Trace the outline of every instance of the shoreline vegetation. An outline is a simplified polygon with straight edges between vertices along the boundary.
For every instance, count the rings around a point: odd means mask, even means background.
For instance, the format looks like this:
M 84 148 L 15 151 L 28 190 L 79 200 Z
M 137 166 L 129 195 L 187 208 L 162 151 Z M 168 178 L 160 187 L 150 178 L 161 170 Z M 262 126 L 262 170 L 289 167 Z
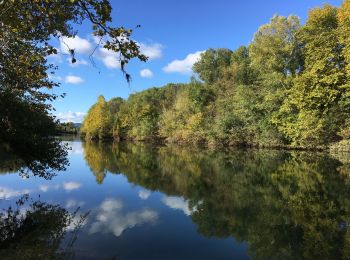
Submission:
M 56 128 L 56 135 L 63 135 L 67 134 L 78 135 L 80 131 L 80 127 L 82 125 L 78 123 L 69 122 L 65 122 L 67 123 L 59 123 Z
M 171 84 L 158 88 L 154 87 L 131 95 L 125 100 L 119 97 L 106 101 L 102 95 L 89 110 L 81 127 L 81 133 L 86 139 L 95 140 L 109 139 L 175 143 L 180 144 L 200 144 L 212 147 L 254 147 L 311 150 L 329 150 L 343 152 L 350 152 L 350 1 L 345 1 L 340 8 L 327 5 L 310 10 L 306 23 L 302 26 L 298 17 L 292 15 L 288 17 L 275 15 L 268 24 L 261 26 L 248 46 L 243 46 L 234 51 L 227 49 L 210 49 L 202 53 L 200 60 L 192 66 L 195 74 L 187 84 Z

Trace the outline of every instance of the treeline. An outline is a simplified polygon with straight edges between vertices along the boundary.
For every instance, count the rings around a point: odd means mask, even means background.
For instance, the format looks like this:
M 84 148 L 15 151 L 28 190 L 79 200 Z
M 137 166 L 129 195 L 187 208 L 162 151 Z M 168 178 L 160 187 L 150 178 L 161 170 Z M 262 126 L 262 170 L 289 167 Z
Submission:
M 279 147 L 286 146 L 320 148 L 332 145 L 338 149 L 349 150 L 350 142 L 350 1 L 346 0 L 339 8 L 327 5 L 310 11 L 305 25 L 301 25 L 298 16 L 274 16 L 269 23 L 259 28 L 249 46 L 243 46 L 234 51 L 226 49 L 210 49 L 203 53 L 199 62 L 194 65 L 193 70 L 200 79 L 192 78 L 189 84 L 169 84 L 161 88 L 153 88 L 131 95 L 126 101 L 118 97 L 107 102 L 101 95 L 96 104 L 91 107 L 83 123 L 82 132 L 90 139 L 113 138 L 117 139 L 156 140 L 163 139 L 170 142 L 197 143 L 228 145 L 270 146 Z
M 60 123 L 56 126 L 56 130 L 58 134 L 78 134 L 80 130 L 80 124 L 75 123 L 71 122 L 68 122 L 64 123 Z

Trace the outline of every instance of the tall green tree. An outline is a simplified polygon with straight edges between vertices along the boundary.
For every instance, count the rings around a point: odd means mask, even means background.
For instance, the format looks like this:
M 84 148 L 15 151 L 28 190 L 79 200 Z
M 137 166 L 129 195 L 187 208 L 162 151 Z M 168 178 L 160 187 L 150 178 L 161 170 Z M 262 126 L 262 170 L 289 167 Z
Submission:
M 285 96 L 285 91 L 291 87 L 291 78 L 302 69 L 302 65 L 297 34 L 300 27 L 299 17 L 293 16 L 285 17 L 276 15 L 270 21 L 270 23 L 261 26 L 255 34 L 252 42 L 248 47 L 248 53 L 243 49 L 239 52 L 235 54 L 236 66 L 241 63 L 246 72 L 250 77 L 244 81 L 237 81 L 233 101 L 235 104 L 235 112 L 241 120 L 237 121 L 244 124 L 247 139 L 246 143 L 257 145 L 279 146 L 285 143 L 284 137 L 273 123 L 273 116 L 278 110 Z M 244 63 L 238 62 L 244 60 Z
M 222 76 L 224 68 L 230 65 L 232 51 L 228 49 L 219 48 L 221 49 L 210 49 L 201 54 L 200 60 L 194 64 L 193 69 L 194 72 L 198 73 L 200 79 L 209 84 L 211 84 L 218 80 Z
M 112 135 L 113 118 L 109 107 L 104 97 L 102 95 L 98 97 L 97 103 L 90 108 L 84 120 L 82 125 L 81 132 L 86 135 L 87 139 L 101 139 L 110 138 Z
M 350 32 L 350 0 L 345 0 L 340 8 L 338 12 L 338 16 L 340 28 L 339 33 L 341 42 L 343 46 L 343 53 L 345 60 L 347 64 L 347 72 L 350 77 L 350 36 L 349 38 Z M 350 151 L 350 116 L 347 117 L 344 124 L 338 134 L 342 137 L 342 141 L 345 145 L 341 148 Z M 341 102 L 342 110 L 350 115 L 350 92 L 348 91 L 343 94 L 343 98 Z
M 205 141 L 206 137 L 206 121 L 211 118 L 208 112 L 208 108 L 214 99 L 213 92 L 207 85 L 193 79 L 188 85 L 176 94 L 176 95 L 172 104 L 164 110 L 160 117 L 160 134 L 169 141 L 174 142 L 180 142 L 189 143 L 187 142 L 199 143 Z
M 305 57 L 304 72 L 295 78 L 294 83 L 281 109 L 282 114 L 280 118 L 281 125 L 280 130 L 286 134 L 292 141 L 293 145 L 312 146 L 318 146 L 326 144 L 339 139 L 338 132 L 346 119 L 349 118 L 349 94 L 350 88 L 349 81 L 349 77 L 345 69 L 347 65 L 344 55 L 344 47 L 339 36 L 339 24 L 337 16 L 337 8 L 326 5 L 324 7 L 311 10 L 306 25 L 300 30 L 300 36 L 304 44 L 303 52 Z
M 255 34 L 252 42 L 249 47 L 249 53 L 252 61 L 252 65 L 257 67 L 262 73 L 268 73 L 275 72 L 287 75 L 291 74 L 294 75 L 302 69 L 302 63 L 300 59 L 300 52 L 299 43 L 296 36 L 298 31 L 300 28 L 300 19 L 296 16 L 293 15 L 286 17 L 275 15 L 270 21 L 270 23 L 261 26 Z
M 348 0 L 344 0 L 343 4 L 342 5 L 338 11 L 338 16 L 340 27 L 340 38 L 342 43 L 344 47 L 344 56 L 347 62 L 347 70 L 350 75 L 350 36 L 349 38 L 350 30 L 350 1 Z

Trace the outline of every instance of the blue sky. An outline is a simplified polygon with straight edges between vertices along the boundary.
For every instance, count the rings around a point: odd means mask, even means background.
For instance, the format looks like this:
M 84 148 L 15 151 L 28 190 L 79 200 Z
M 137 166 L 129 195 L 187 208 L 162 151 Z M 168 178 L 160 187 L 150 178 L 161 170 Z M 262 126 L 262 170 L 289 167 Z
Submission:
M 96 45 L 91 35 L 90 24 L 84 24 L 76 29 L 80 31 L 75 39 L 64 39 L 65 43 L 76 50 L 78 63 L 74 66 L 67 61 L 69 57 L 65 52 L 65 44 L 58 41 L 54 43 L 60 53 L 54 57 L 50 57 L 50 61 L 57 64 L 59 68 L 54 77 L 57 81 L 61 82 L 61 87 L 53 91 L 57 94 L 67 93 L 66 97 L 58 100 L 53 103 L 56 110 L 54 113 L 63 121 L 81 122 L 84 115 L 92 104 L 96 102 L 97 96 L 102 94 L 107 99 L 118 96 L 126 98 L 133 92 L 140 91 L 153 86 L 159 87 L 171 82 L 187 82 L 192 74 L 191 65 L 198 59 L 200 52 L 210 48 L 229 48 L 233 50 L 242 45 L 248 45 L 259 26 L 268 22 L 274 14 L 285 15 L 294 14 L 300 17 L 304 24 L 308 11 L 312 8 L 327 3 L 337 6 L 341 4 L 342 0 L 330 0 L 326 1 L 312 0 L 270 0 L 266 1 L 252 0 L 218 0 L 214 1 L 204 0 L 130 0 L 119 1 L 111 0 L 113 8 L 112 15 L 114 26 L 122 25 L 128 28 L 135 28 L 139 23 L 142 27 L 135 30 L 132 38 L 139 43 L 143 52 L 151 58 L 146 63 L 135 60 L 128 65 L 127 70 L 132 76 L 132 84 L 128 85 L 122 75 L 115 58 L 111 53 L 97 49 L 93 56 L 97 67 L 94 67 L 89 59 L 89 55 Z

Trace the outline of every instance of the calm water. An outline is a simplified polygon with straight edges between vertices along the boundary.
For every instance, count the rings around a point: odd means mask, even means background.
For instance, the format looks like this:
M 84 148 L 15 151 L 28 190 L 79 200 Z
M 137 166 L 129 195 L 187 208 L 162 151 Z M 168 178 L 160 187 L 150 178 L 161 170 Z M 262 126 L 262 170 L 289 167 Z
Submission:
M 350 257 L 350 165 L 346 155 L 335 158 L 323 154 L 294 152 L 266 151 L 243 151 L 219 152 L 173 147 L 155 147 L 139 144 L 105 144 L 83 143 L 77 140 L 68 142 L 72 149 L 69 153 L 70 166 L 49 181 L 38 177 L 23 178 L 17 173 L 8 173 L 2 169 L 0 176 L 0 206 L 4 211 L 3 218 L 12 214 L 4 210 L 11 206 L 18 211 L 17 218 L 32 219 L 23 221 L 30 228 L 21 228 L 16 234 L 16 240 L 4 245 L 0 244 L 1 258 L 34 258 L 40 255 L 49 259 L 54 255 L 59 258 L 86 259 L 258 259 L 274 258 L 281 259 L 340 259 Z

